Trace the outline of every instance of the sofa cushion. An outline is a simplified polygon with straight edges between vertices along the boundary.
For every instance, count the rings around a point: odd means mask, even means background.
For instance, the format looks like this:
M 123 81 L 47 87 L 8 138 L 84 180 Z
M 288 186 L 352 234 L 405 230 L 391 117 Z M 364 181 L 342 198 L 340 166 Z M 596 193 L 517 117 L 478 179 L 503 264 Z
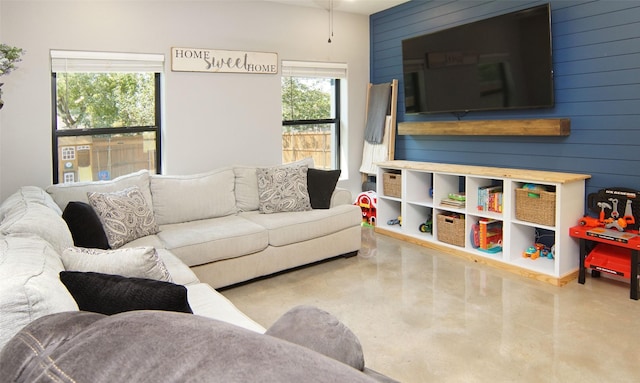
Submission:
M 188 293 L 188 299 L 191 305 L 194 314 L 226 322 L 259 333 L 264 333 L 265 329 L 241 311 L 229 300 L 225 296 L 218 292 L 208 284 L 204 283 L 199 283 L 186 286 Z
M 156 220 L 159 225 L 185 222 L 202 219 L 225 216 L 237 213 L 234 189 L 235 176 L 232 168 L 224 168 L 207 173 L 184 176 L 174 176 L 152 175 L 150 179 L 150 186 L 153 200 L 153 204 Z
M 50 208 L 41 204 L 33 203 L 25 203 L 15 207 L 6 214 L 0 226 L 0 234 L 4 235 L 19 234 L 25 234 L 38 236 L 51 244 L 56 252 L 60 253 L 66 248 L 73 245 L 73 239 L 66 223 L 57 212 Z
M 332 314 L 313 306 L 301 305 L 291 309 L 279 318 L 272 326 L 267 329 L 266 334 L 306 347 L 360 370 L 364 370 L 364 359 L 362 347 L 355 334 Z
M 83 202 L 75 201 L 70 201 L 62 213 L 62 217 L 65 221 L 72 235 L 75 246 L 88 248 L 109 249 L 109 243 L 101 221 L 99 217 L 91 205 Z
M 108 239 L 111 248 L 117 248 L 135 239 L 148 235 L 157 233 L 159 229 L 156 223 L 153 211 L 147 204 L 144 196 L 137 186 L 134 186 L 120 191 L 107 193 L 89 192 L 88 195 L 89 202 L 99 216 Z
M 166 267 L 174 283 L 184 285 L 188 285 L 200 283 L 199 279 L 189 266 L 188 266 L 172 253 L 168 250 L 164 249 L 156 249 L 158 255 Z
M 311 206 L 314 209 L 329 209 L 331 206 L 331 199 L 341 173 L 341 170 L 325 170 L 309 168 L 307 175 L 307 182 L 308 190 Z
M 259 212 L 266 214 L 284 212 L 295 212 L 311 210 L 311 206 L 307 186 L 307 176 L 308 168 L 305 166 L 296 166 L 293 167 L 258 168 L 256 172 L 258 179 L 259 205 Z
M 341 205 L 328 209 L 319 209 L 303 212 L 289 212 L 274 214 L 260 214 L 256 212 L 241 213 L 241 217 L 245 218 L 254 222 L 268 230 L 269 245 L 274 246 L 283 246 L 325 236 L 332 233 L 335 233 L 354 226 L 359 226 L 361 222 L 361 211 L 359 207 L 355 205 Z
M 185 287 L 173 283 L 142 278 L 129 278 L 121 276 L 90 272 L 62 271 L 59 278 L 74 298 L 80 310 L 101 313 L 107 315 L 111 315 L 123 312 L 137 310 L 156 310 L 192 313 L 187 297 L 187 291 Z
M 243 383 L 247 382 L 312 383 L 346 382 L 353 383 L 376 382 L 371 378 L 355 369 L 301 346 L 241 328 L 224 322 L 198 316 L 172 312 L 135 311 L 99 318 L 93 313 L 61 313 L 35 322 L 15 337 L 0 355 L 0 374 L 5 380 L 18 383 L 29 382 L 161 382 L 165 383 L 184 382 L 210 382 Z
M 266 248 L 269 243 L 266 229 L 255 223 L 234 215 L 223 217 L 161 226 L 161 230 L 157 235 L 164 243 L 165 247 L 189 266 L 194 266 L 228 258 L 232 258 L 257 252 Z
M 259 199 L 258 184 L 256 170 L 259 167 L 241 166 L 235 166 L 233 170 L 235 175 L 235 189 L 236 205 L 239 211 L 253 211 L 259 209 Z M 298 161 L 287 164 L 278 165 L 282 167 L 297 166 L 306 166 L 311 169 L 314 165 L 313 158 L 309 157 Z
M 163 281 L 172 282 L 173 280 L 163 261 L 160 258 L 155 248 L 151 247 L 144 247 L 122 248 L 114 250 L 88 249 L 87 248 L 71 247 L 64 250 L 61 257 L 65 270 L 70 271 L 93 272 L 108 274 L 114 274 L 129 277 L 133 277 L 153 279 Z
M 110 192 L 119 191 L 130 187 L 137 186 L 142 193 L 150 209 L 152 209 L 152 200 L 149 183 L 150 175 L 148 170 L 141 170 L 136 172 L 124 175 L 108 181 L 93 181 L 57 184 L 49 186 L 44 190 L 51 195 L 58 206 L 63 210 L 69 202 L 74 201 L 89 202 L 87 193 L 92 192 Z
M 37 318 L 54 313 L 65 311 L 77 311 L 78 307 L 73 298 L 59 279 L 58 274 L 64 267 L 56 251 L 44 240 L 36 236 L 22 235 L 12 235 L 0 238 L 0 349 L 16 333 L 23 327 Z
M 11 195 L 0 204 L 0 221 L 2 221 L 8 212 L 17 206 L 23 206 L 28 203 L 37 203 L 52 209 L 59 215 L 63 214 L 60 208 L 55 202 L 50 195 L 40 188 L 35 186 L 25 186 L 20 188 L 17 192 Z

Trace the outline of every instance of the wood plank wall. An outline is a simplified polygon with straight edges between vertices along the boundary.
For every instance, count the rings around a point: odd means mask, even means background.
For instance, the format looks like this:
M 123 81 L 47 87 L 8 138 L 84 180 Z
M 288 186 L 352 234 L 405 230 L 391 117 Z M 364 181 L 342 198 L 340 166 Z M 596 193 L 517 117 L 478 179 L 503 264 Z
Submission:
M 571 135 L 567 137 L 398 136 L 396 142 L 396 159 L 537 169 L 592 174 L 592 179 L 587 182 L 587 194 L 606 187 L 623 186 L 640 190 L 640 1 L 609 0 L 605 1 L 582 1 L 560 0 L 551 2 L 556 106 L 552 109 L 470 113 L 464 119 L 571 118 Z M 407 38 L 513 11 L 547 3 L 543 1 L 437 1 L 412 0 L 407 3 L 373 15 L 370 19 L 371 50 L 371 82 L 376 83 L 387 82 L 394 78 L 400 79 L 399 94 L 398 121 L 455 120 L 452 115 L 404 115 L 401 41 Z

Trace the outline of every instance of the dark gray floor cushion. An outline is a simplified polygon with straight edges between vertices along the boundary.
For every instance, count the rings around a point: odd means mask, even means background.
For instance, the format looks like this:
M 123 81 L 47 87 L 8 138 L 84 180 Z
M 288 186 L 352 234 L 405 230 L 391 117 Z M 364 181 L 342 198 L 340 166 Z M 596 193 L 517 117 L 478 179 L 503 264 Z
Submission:
M 298 344 L 335 359 L 362 371 L 364 367 L 364 359 L 362 347 L 356 335 L 346 326 L 330 313 L 313 306 L 302 305 L 293 308 L 280 317 L 272 326 L 267 329 L 266 334 Z
M 377 381 L 359 371 L 309 349 L 272 337 L 256 333 L 222 322 L 198 316 L 180 313 L 155 311 L 133 311 L 109 316 L 85 312 L 67 312 L 50 315 L 34 321 L 17 334 L 0 353 L 0 375 L 5 381 L 34 383 L 41 382 L 209 382 L 282 382 L 348 382 L 352 383 Z

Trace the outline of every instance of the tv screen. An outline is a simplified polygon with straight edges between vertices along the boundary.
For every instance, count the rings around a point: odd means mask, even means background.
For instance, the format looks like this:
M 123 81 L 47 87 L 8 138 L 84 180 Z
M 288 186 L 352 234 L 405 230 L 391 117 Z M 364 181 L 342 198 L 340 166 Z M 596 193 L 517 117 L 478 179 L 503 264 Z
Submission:
M 554 103 L 550 7 L 546 4 L 454 27 L 402 41 L 405 113 L 465 113 L 471 111 L 542 108 L 552 107 Z

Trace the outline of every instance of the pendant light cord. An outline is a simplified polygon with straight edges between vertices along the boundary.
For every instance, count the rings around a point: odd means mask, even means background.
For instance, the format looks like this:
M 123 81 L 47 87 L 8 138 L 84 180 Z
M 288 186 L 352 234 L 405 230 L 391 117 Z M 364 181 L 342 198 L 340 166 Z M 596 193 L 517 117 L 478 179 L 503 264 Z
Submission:
M 328 43 L 330 43 L 332 42 L 331 38 L 333 37 L 333 0 L 329 0 L 329 34 Z

